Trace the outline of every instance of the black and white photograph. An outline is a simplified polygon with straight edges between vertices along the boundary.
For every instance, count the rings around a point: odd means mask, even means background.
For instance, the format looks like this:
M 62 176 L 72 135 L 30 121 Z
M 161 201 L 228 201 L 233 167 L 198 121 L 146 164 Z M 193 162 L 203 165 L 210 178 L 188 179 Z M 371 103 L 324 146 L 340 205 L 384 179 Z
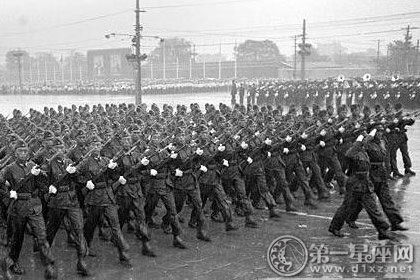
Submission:
M 0 280 L 75 279 L 116 280 L 190 280 L 358 279 L 420 279 L 420 265 L 416 257 L 420 249 L 420 0 L 358 0 L 193 0 L 0 0 Z

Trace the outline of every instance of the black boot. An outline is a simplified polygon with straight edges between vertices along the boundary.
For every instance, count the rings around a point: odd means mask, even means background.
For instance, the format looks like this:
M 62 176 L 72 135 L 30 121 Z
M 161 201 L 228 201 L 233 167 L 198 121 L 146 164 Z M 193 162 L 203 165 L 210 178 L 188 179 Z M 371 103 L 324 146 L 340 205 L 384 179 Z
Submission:
M 10 280 L 13 278 L 12 271 L 11 273 L 10 268 L 13 264 L 13 260 L 11 258 L 7 257 L 2 261 L 1 265 L 3 273 L 4 279 L 9 280 Z
M 405 176 L 398 171 L 394 171 L 393 173 L 393 177 L 396 178 L 402 178 Z
M 410 175 L 413 176 L 417 174 L 409 168 L 408 168 L 406 170 L 405 168 L 405 173 L 406 175 Z
M 128 268 L 132 268 L 132 265 L 129 257 L 127 252 L 121 251 L 120 254 L 119 259 L 121 264 L 124 266 Z
M 172 229 L 170 225 L 167 223 L 163 222 L 162 224 L 162 228 L 165 234 L 170 234 L 172 233 Z
M 251 217 L 252 216 L 246 216 L 245 223 L 245 227 L 252 228 L 257 228 L 259 227 L 257 223 L 257 222 L 254 221 Z
M 269 217 L 272 218 L 279 218 L 281 217 L 279 213 L 276 212 L 274 208 L 271 208 L 269 211 Z
M 157 257 L 157 256 L 153 251 L 150 246 L 149 242 L 148 241 L 144 241 L 143 244 L 142 250 L 142 254 L 149 257 Z
M 87 266 L 84 260 L 80 257 L 78 260 L 77 265 L 77 273 L 82 276 L 85 277 L 91 276 L 90 272 L 88 271 Z
M 391 235 L 392 234 L 388 231 L 380 231 L 378 234 L 378 239 L 381 240 L 387 240 L 398 241 L 398 240 L 395 236 Z
M 57 279 L 58 277 L 57 271 L 53 264 L 50 264 L 46 266 L 44 275 L 45 279 Z
M 354 221 L 347 221 L 347 223 L 350 228 L 357 229 L 359 228 Z
M 330 231 L 333 235 L 341 238 L 344 237 L 344 234 L 340 232 L 341 231 L 337 229 L 333 229 L 331 226 L 329 229 L 329 233 Z
M 213 212 L 210 217 L 212 221 L 219 223 L 223 223 L 223 219 L 220 216 L 218 212 Z
M 239 229 L 239 227 L 238 227 L 231 222 L 227 222 L 225 228 L 225 229 L 227 232 L 230 231 L 235 231 Z
M 186 245 L 183 242 L 179 236 L 174 236 L 173 245 L 175 247 L 182 249 L 187 249 Z
M 207 236 L 203 231 L 204 230 L 199 230 L 197 233 L 197 239 L 207 242 L 210 242 L 211 241 L 210 237 Z
M 304 205 L 308 206 L 312 209 L 318 209 L 317 205 L 315 203 L 312 199 L 307 199 L 309 200 L 305 200 Z
M 395 224 L 397 225 L 392 225 L 391 227 L 391 231 L 407 231 L 408 229 L 408 228 L 403 226 L 400 224 Z

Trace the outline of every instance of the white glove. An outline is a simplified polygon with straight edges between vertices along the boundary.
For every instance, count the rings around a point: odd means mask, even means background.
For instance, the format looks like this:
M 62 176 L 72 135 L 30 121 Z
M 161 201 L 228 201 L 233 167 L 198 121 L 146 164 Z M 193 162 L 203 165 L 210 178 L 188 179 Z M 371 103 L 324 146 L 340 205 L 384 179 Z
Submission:
M 307 139 L 308 135 L 304 132 L 303 133 L 301 136 L 302 139 Z
M 108 168 L 113 170 L 114 169 L 117 167 L 117 163 L 115 163 L 112 159 L 109 161 Z
M 223 158 L 223 163 L 222 164 L 227 167 L 229 167 L 229 163 L 228 160 L 224 159 Z
M 376 127 L 375 129 L 374 129 L 368 134 L 373 137 L 374 137 L 377 131 Z
M 197 148 L 196 153 L 197 155 L 201 156 L 203 154 L 203 150 L 199 148 Z
M 301 149 L 302 151 L 306 151 L 306 146 L 305 145 L 301 145 Z
M 234 135 L 233 137 L 234 141 L 235 139 L 236 141 L 240 139 L 240 136 L 238 135 Z
M 68 167 L 67 165 L 66 171 L 70 174 L 74 174 L 76 172 L 76 168 L 74 166 L 70 165 Z
M 118 180 L 121 185 L 125 185 L 127 182 L 127 180 L 122 176 L 120 176 Z
M 10 196 L 9 197 L 13 199 L 17 199 L 18 195 L 17 197 L 17 192 L 13 190 L 10 191 Z
M 213 127 L 209 132 L 212 134 L 214 134 L 216 131 Z
M 372 121 L 371 119 L 369 123 L 372 125 L 376 122 L 372 119 Z
M 194 136 L 198 133 L 196 131 L 192 131 L 192 136 Z
M 184 176 L 183 175 L 183 172 L 179 169 L 177 168 L 175 171 L 175 176 L 180 177 Z
M 398 123 L 398 119 L 396 118 L 394 118 L 393 121 L 394 124 L 397 124 Z
M 272 144 L 272 140 L 268 138 L 263 142 L 267 145 L 271 145 Z
M 225 151 L 225 146 L 223 145 L 219 145 L 218 147 L 218 151 L 222 152 Z
M 339 144 L 342 144 L 343 143 L 343 139 L 341 137 L 339 140 Z
M 392 131 L 388 128 L 387 127 L 385 131 L 388 133 L 390 133 Z
M 325 136 L 326 134 L 326 130 L 324 129 L 322 129 L 320 133 L 321 136 Z
M 324 141 L 320 141 L 319 143 L 321 147 L 325 147 L 325 142 Z
M 176 159 L 178 155 L 177 153 L 171 152 L 170 156 L 172 159 Z
M 358 123 L 356 123 L 355 126 L 356 129 L 360 128 L 360 124 Z
M 292 141 L 292 137 L 288 135 L 287 135 L 285 139 L 287 143 L 288 142 L 291 142 Z
M 94 183 L 90 180 L 88 182 L 87 180 L 86 186 L 89 190 L 93 190 L 95 186 L 94 187 Z
M 208 170 L 206 166 L 202 165 L 201 164 L 200 169 L 202 172 L 207 172 Z
M 141 164 L 145 166 L 147 166 L 149 164 L 149 160 L 145 157 L 144 156 L 141 160 Z
M 386 123 L 386 119 L 384 118 L 382 118 L 381 121 L 382 124 L 385 124 Z
M 333 121 L 330 117 L 327 121 L 330 125 Z
M 150 175 L 152 176 L 156 176 L 158 173 L 155 169 L 151 169 L 150 171 Z
M 364 137 L 363 135 L 359 135 L 356 140 L 358 142 L 359 142 L 363 141 Z
M 267 157 L 270 158 L 271 158 L 271 152 L 267 152 Z
M 251 157 L 248 157 L 247 160 L 247 161 L 250 165 L 253 161 Z
M 259 131 L 255 132 L 254 136 L 255 135 L 257 138 L 260 134 L 260 133 Z
M 342 133 L 345 131 L 344 127 L 341 126 L 338 130 L 341 134 Z
M 51 185 L 49 187 L 49 193 L 52 194 L 56 194 L 57 192 L 57 190 L 55 186 Z
M 168 147 L 171 151 L 172 150 L 176 147 L 172 144 L 174 143 L 169 143 Z
M 284 148 L 283 151 L 284 154 L 288 154 L 289 153 L 289 149 L 288 148 Z
M 241 144 L 242 149 L 247 149 L 248 148 L 248 144 L 243 141 Z
M 31 170 L 31 174 L 35 176 L 38 176 L 39 175 L 41 170 L 37 166 L 33 166 Z
M 214 124 L 212 123 L 214 122 L 210 121 L 208 122 L 208 126 L 210 126 Z

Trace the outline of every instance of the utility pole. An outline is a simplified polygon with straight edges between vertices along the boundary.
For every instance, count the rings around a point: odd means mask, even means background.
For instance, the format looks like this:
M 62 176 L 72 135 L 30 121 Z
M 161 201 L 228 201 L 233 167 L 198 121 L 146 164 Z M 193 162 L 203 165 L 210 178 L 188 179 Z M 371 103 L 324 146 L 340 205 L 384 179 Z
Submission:
M 306 42 L 306 21 L 304 18 L 303 23 L 302 41 L 303 49 L 302 48 L 301 62 L 301 80 L 304 80 L 305 78 L 305 56 L 306 56 L 305 52 L 306 46 L 305 48 Z
M 411 38 L 410 31 L 410 25 L 408 25 L 406 31 L 405 39 L 404 44 L 404 61 L 406 68 L 406 73 L 409 74 L 408 58 L 410 42 Z
M 19 93 L 23 92 L 22 91 L 22 63 L 21 59 L 24 54 L 22 51 L 15 51 L 14 53 L 13 51 L 13 56 L 17 58 L 18 66 L 18 71 L 19 89 Z
M 377 70 L 379 73 L 379 63 L 380 49 L 380 40 L 378 40 L 377 43 Z
M 295 34 L 294 39 L 294 61 L 293 76 L 294 81 L 296 78 L 297 62 L 297 37 Z
M 136 87 L 136 91 L 135 104 L 139 106 L 142 102 L 142 98 L 141 79 L 141 66 L 140 39 L 141 33 L 140 35 L 141 30 L 140 21 L 140 5 L 139 0 L 136 0 L 136 8 L 135 12 L 136 16 L 135 35 L 136 41 L 136 60 L 137 68 Z

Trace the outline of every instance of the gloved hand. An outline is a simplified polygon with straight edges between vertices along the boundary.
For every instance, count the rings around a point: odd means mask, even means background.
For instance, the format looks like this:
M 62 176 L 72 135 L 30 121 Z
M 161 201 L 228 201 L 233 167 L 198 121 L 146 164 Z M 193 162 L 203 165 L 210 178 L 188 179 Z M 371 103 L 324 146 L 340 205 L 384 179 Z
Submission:
M 268 138 L 266 139 L 265 139 L 264 143 L 267 145 L 271 145 L 272 144 L 272 140 Z
M 49 193 L 52 194 L 56 194 L 57 192 L 57 190 L 55 186 L 51 185 L 49 187 Z
M 121 185 L 125 185 L 127 182 L 127 180 L 122 176 L 120 176 L 118 180 Z
M 95 186 L 94 187 L 94 183 L 90 180 L 88 182 L 87 180 L 86 186 L 89 190 L 93 190 Z
M 283 151 L 284 154 L 288 154 L 289 153 L 289 149 L 288 148 L 284 148 Z
M 257 137 L 260 135 L 260 132 L 258 131 L 253 134 Z
M 149 160 L 145 157 L 144 156 L 141 160 L 141 164 L 145 166 L 147 166 L 149 164 Z
M 363 135 L 359 135 L 356 140 L 358 142 L 359 142 L 363 141 L 364 137 Z
M 396 118 L 394 118 L 393 121 L 394 124 L 397 124 L 398 123 L 398 119 Z
M 356 123 L 355 126 L 356 129 L 359 129 L 360 128 L 360 124 L 358 123 Z
M 249 158 L 248 156 L 247 161 L 250 165 L 253 161 L 254 160 L 250 157 Z
M 369 134 L 370 136 L 375 137 L 375 135 L 377 131 L 376 127 L 375 129 L 372 130 Z
M 233 136 L 233 139 L 237 141 L 238 140 L 240 139 L 240 136 L 236 134 L 236 135 Z
M 287 135 L 285 139 L 287 143 L 288 142 L 291 142 L 292 141 L 292 137 L 288 135 Z
M 227 167 L 229 167 L 229 163 L 228 160 L 224 159 L 223 160 L 222 164 Z
M 207 172 L 208 170 L 206 166 L 202 165 L 201 164 L 200 169 L 202 172 Z
M 341 127 L 337 130 L 341 133 L 342 133 L 346 130 L 345 129 L 343 126 L 339 126 Z
M 168 147 L 171 151 L 175 149 L 175 145 L 174 147 L 173 143 L 169 143 Z
M 31 170 L 31 174 L 35 176 L 38 176 L 39 175 L 41 171 L 39 167 L 35 166 L 33 166 Z
M 301 149 L 302 151 L 306 151 L 306 146 L 305 145 L 301 145 Z
M 210 121 L 208 122 L 208 126 L 210 126 L 214 124 L 212 123 L 214 122 Z
M 203 154 L 203 150 L 199 148 L 197 148 L 196 153 L 197 155 L 201 156 Z
M 222 152 L 225 151 L 225 146 L 223 145 L 219 145 L 218 147 L 218 151 Z
M 112 170 L 116 168 L 117 167 L 117 163 L 115 162 L 111 159 L 108 164 L 108 168 Z
M 13 199 L 17 199 L 18 198 L 17 193 L 16 191 L 12 190 L 11 189 L 9 197 Z
M 307 139 L 308 136 L 304 131 L 301 136 L 302 139 Z
M 179 169 L 177 168 L 175 171 L 175 176 L 180 177 L 184 176 L 183 175 L 183 172 Z
M 320 133 L 321 136 L 325 136 L 326 134 L 326 130 L 324 129 L 322 129 Z
M 333 121 L 330 117 L 327 121 L 330 125 Z
M 271 152 L 267 152 L 267 157 L 270 158 L 271 158 Z
M 248 144 L 243 141 L 241 144 L 242 149 L 247 149 L 248 148 Z
M 192 136 L 194 136 L 198 133 L 196 131 L 192 131 Z
M 342 144 L 343 142 L 343 138 L 340 138 L 339 140 L 339 144 Z
M 156 176 L 158 173 L 155 169 L 151 169 L 150 171 L 150 175 L 152 176 Z
M 172 159 L 176 159 L 178 155 L 177 153 L 171 152 L 170 156 Z
M 388 128 L 387 127 L 385 131 L 387 132 L 385 133 L 390 133 L 392 131 Z
M 213 128 L 209 131 L 211 135 L 212 134 L 213 134 L 217 131 Z
M 66 172 L 68 172 L 70 174 L 74 174 L 76 172 L 76 168 L 74 166 L 70 165 L 68 167 L 67 165 Z
M 325 147 L 325 142 L 324 141 L 320 141 L 319 143 L 321 147 Z
M 382 124 L 385 124 L 386 123 L 386 119 L 384 118 L 382 118 L 381 121 Z

